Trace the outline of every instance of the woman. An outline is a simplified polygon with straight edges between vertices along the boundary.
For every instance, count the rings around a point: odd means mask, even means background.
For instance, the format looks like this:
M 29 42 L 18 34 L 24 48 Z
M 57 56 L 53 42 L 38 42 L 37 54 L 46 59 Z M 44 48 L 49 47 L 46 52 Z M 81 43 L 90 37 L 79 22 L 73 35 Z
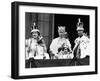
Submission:
M 53 40 L 50 46 L 50 49 L 51 59 L 65 59 L 69 58 L 68 56 L 71 55 L 69 56 L 73 55 L 70 53 L 72 52 L 71 47 L 70 41 L 68 39 L 67 37 L 66 39 L 67 35 L 66 37 L 67 32 L 65 30 L 65 26 L 58 26 L 58 31 L 59 37 L 58 37 L 54 39 Z M 70 59 L 71 58 L 72 58 L 71 56 Z
M 37 28 L 33 28 L 36 26 L 33 25 L 33 27 L 32 32 L 31 30 L 32 37 L 26 40 L 26 59 L 32 58 L 37 59 L 49 59 L 49 54 L 48 56 L 46 49 L 47 51 L 46 46 L 44 42 L 43 38 L 40 34 L 40 32 Z

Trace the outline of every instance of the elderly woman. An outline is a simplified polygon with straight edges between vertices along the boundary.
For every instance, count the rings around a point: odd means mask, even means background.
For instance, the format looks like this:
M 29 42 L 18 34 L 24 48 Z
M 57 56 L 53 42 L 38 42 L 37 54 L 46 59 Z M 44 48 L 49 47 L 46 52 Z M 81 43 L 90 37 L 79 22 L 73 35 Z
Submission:
M 40 35 L 40 31 L 36 28 L 35 29 L 35 25 L 33 25 L 33 28 L 31 32 L 32 38 L 27 39 L 26 42 L 26 59 L 31 59 L 29 58 L 38 59 L 49 59 L 49 54 L 48 56 L 46 46 L 43 39 L 44 38 Z
M 72 53 L 71 47 L 70 40 L 69 42 L 68 38 L 66 38 L 67 31 L 66 33 L 65 28 L 65 26 L 60 26 L 59 25 L 58 30 L 59 37 L 58 37 L 54 39 L 53 40 L 50 46 L 50 51 L 52 60 L 53 59 L 63 59 L 72 58 L 72 57 L 71 54 L 72 56 L 71 51 Z M 71 57 L 68 57 L 69 56 Z

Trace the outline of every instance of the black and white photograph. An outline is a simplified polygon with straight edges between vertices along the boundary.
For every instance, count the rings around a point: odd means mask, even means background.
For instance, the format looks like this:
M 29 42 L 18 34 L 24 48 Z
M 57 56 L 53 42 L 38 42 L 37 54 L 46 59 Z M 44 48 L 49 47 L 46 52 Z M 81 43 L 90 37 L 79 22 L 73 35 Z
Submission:
M 23 78 L 33 78 L 46 77 L 65 76 L 78 75 L 93 74 L 97 74 L 97 7 L 95 6 L 89 6 L 69 5 L 39 3 L 17 2 L 13 2 L 12 5 L 12 62 L 12 78 L 18 79 Z
M 47 67 L 64 66 L 74 66 L 89 65 L 89 61 L 90 53 L 89 53 L 91 49 L 89 49 L 90 36 L 89 29 L 89 15 L 81 15 L 63 14 L 58 14 L 40 13 L 27 13 L 26 11 L 25 16 L 25 52 L 25 66 L 26 68 L 41 67 Z

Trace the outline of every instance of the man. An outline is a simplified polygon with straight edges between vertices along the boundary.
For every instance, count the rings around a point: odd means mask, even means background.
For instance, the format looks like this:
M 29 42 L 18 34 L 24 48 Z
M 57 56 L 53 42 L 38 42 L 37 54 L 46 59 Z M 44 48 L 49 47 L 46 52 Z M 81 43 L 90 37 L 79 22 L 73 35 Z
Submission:
M 77 25 L 77 29 L 78 35 L 80 37 L 76 38 L 77 39 L 73 42 L 75 42 L 75 47 L 74 45 L 73 51 L 74 57 L 79 58 L 86 58 L 84 57 L 89 56 L 89 38 L 88 37 L 84 32 L 83 24 L 80 20 L 80 19 L 79 17 Z
M 65 26 L 58 26 L 58 31 L 59 37 L 58 37 L 54 39 L 53 40 L 50 46 L 50 49 L 51 59 L 64 59 L 68 57 L 66 55 L 71 53 L 72 52 L 71 49 L 71 45 L 68 39 L 68 38 L 65 37 L 65 36 L 67 32 L 65 30 Z M 65 49 L 65 48 L 69 49 L 69 51 Z

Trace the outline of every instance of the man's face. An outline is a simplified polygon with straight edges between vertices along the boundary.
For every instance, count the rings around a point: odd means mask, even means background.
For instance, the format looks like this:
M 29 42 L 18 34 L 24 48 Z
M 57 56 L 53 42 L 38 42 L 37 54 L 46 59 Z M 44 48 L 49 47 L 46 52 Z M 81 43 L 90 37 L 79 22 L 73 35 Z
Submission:
M 83 35 L 83 30 L 78 30 L 78 35 L 81 36 Z
M 36 39 L 38 37 L 38 33 L 39 32 L 35 31 L 33 32 L 32 33 L 32 37 Z

